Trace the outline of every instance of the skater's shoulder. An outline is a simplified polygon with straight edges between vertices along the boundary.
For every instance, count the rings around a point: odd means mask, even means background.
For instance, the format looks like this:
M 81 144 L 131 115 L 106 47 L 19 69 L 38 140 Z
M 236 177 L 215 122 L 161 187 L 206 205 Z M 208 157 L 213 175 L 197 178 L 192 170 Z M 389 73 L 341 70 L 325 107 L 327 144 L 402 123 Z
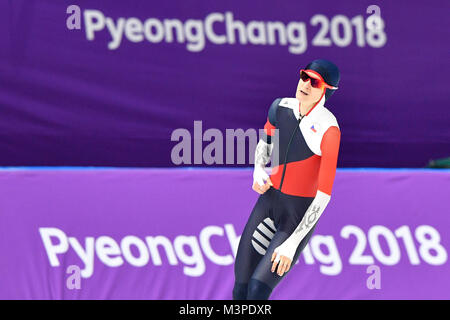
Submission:
M 298 108 L 299 106 L 299 101 L 295 98 L 287 97 L 283 97 L 285 98 L 280 98 L 276 99 L 279 100 L 278 104 L 279 106 L 291 109 Z

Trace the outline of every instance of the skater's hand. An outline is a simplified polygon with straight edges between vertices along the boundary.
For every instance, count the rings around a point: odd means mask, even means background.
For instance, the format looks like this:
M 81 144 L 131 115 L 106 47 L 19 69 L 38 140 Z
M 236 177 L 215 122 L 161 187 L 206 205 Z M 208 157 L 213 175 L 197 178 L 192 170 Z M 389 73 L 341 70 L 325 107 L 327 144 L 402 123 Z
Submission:
M 268 178 L 265 184 L 261 186 L 255 181 L 254 182 L 252 188 L 252 189 L 260 194 L 264 194 L 270 187 L 271 186 L 273 185 L 269 178 Z
M 295 254 L 295 249 L 291 248 L 291 246 L 285 241 L 284 243 L 275 249 L 273 254 L 272 255 L 271 262 L 273 262 L 271 270 L 273 273 L 276 269 L 278 275 L 281 276 L 285 273 L 287 273 L 291 266 L 294 254 Z
M 263 194 L 273 185 L 269 177 L 269 176 L 264 169 L 265 168 L 259 167 L 255 167 L 253 174 L 253 182 L 252 189 L 260 194 Z

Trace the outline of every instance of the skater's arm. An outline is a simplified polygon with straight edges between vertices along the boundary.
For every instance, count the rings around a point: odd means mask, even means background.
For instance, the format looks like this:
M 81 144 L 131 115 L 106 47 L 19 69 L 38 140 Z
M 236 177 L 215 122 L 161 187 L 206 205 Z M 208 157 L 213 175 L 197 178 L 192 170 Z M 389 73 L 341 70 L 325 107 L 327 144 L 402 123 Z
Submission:
M 340 131 L 336 126 L 331 126 L 324 135 L 321 144 L 322 155 L 318 181 L 318 189 L 315 198 L 307 210 L 303 218 L 293 233 L 283 244 L 276 248 L 272 256 L 273 265 L 272 272 L 280 260 L 281 269 L 277 272 L 281 275 L 289 269 L 298 246 L 304 238 L 314 226 L 324 211 L 331 198 L 331 193 L 336 171 L 340 140 Z
M 331 198 L 331 193 L 336 171 L 340 140 L 340 130 L 334 126 L 329 128 L 323 137 L 321 147 L 322 155 L 318 181 L 318 189 L 315 198 L 307 210 L 302 220 L 291 236 L 288 240 L 296 249 L 302 240 L 315 224 L 325 209 Z
M 269 176 L 265 170 L 265 168 L 270 159 L 273 149 L 273 143 L 272 138 L 275 133 L 276 125 L 276 113 L 277 109 L 280 99 L 276 99 L 271 105 L 269 109 L 268 115 L 266 123 L 264 127 L 264 132 L 261 137 L 257 145 L 255 152 L 255 160 L 253 176 L 253 184 L 252 189 L 261 194 L 268 190 L 272 184 L 270 180 Z
M 322 139 L 321 146 L 322 155 L 319 173 L 318 182 L 318 190 L 330 196 L 331 196 L 332 188 L 336 172 L 338 156 L 339 152 L 340 140 L 340 131 L 338 127 L 332 125 L 325 133 Z

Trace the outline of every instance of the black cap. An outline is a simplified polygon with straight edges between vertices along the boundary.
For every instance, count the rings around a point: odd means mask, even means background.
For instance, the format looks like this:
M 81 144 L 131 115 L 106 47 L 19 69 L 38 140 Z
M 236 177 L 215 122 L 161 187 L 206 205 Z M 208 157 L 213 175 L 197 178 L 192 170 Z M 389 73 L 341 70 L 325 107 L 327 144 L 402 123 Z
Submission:
M 338 67 L 333 63 L 327 60 L 323 59 L 318 59 L 313 61 L 306 66 L 305 70 L 312 70 L 320 74 L 324 80 L 327 84 L 334 87 L 338 87 L 339 82 L 340 78 L 340 73 Z M 327 88 L 325 93 L 325 97 L 326 101 L 337 89 L 331 89 Z

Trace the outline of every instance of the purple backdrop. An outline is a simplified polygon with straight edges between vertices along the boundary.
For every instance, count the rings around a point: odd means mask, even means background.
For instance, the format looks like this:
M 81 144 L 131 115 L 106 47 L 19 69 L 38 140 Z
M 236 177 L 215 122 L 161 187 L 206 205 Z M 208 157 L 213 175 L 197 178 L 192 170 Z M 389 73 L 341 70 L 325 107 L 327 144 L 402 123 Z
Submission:
M 0 253 L 0 299 L 230 299 L 234 279 L 233 268 L 234 260 L 233 251 L 258 195 L 250 189 L 251 169 L 210 170 L 206 169 L 182 170 L 173 169 L 43 170 L 0 170 Z M 410 170 L 385 171 L 342 170 L 337 173 L 332 199 L 299 262 L 275 290 L 272 297 L 278 299 L 449 299 L 450 284 L 448 254 L 450 239 L 448 232 L 450 206 L 447 193 L 450 187 L 450 171 Z M 82 269 L 81 288 L 69 290 L 66 283 L 75 275 L 66 271 L 73 264 Z M 366 284 L 375 271 L 367 270 L 371 264 L 379 267 L 380 289 L 369 289 Z
M 0 1 L 0 165 L 76 165 L 125 166 L 171 166 L 170 151 L 174 144 L 169 137 L 175 128 L 193 129 L 193 120 L 203 120 L 203 128 L 218 128 L 224 132 L 225 128 L 263 128 L 269 104 L 277 97 L 293 95 L 298 81 L 298 70 L 312 59 L 322 57 L 335 61 L 343 73 L 340 88 L 327 105 L 337 117 L 342 129 L 342 142 L 339 166 L 422 167 L 431 159 L 449 156 L 450 145 L 448 83 L 449 65 L 447 57 L 449 52 L 448 1 L 377 1 L 385 27 L 380 33 L 386 40 L 379 48 L 364 22 L 372 14 L 365 12 L 372 1 L 285 1 L 281 4 L 268 1 L 245 3 L 241 1 L 167 1 L 157 4 L 147 1 L 76 1 L 81 9 L 81 30 L 70 30 L 65 26 L 69 15 L 65 11 L 72 1 Z M 183 23 L 191 19 L 203 21 L 212 13 L 230 14 L 250 29 L 251 21 L 279 21 L 286 26 L 291 22 L 303 22 L 306 32 L 285 30 L 293 40 L 284 45 L 277 37 L 274 44 L 232 43 L 230 35 L 224 44 L 216 44 L 207 39 L 198 52 L 188 51 L 187 30 L 184 42 L 175 37 L 171 42 L 151 43 L 130 28 L 130 38 L 123 37 L 121 43 L 113 50 L 107 49 L 112 37 L 107 28 L 96 32 L 94 40 L 88 40 L 83 14 L 94 8 L 117 24 L 119 18 L 138 18 L 142 23 L 148 19 L 177 19 Z M 291 53 L 288 48 L 298 34 L 306 34 L 306 48 L 300 48 L 301 53 Z M 213 23 L 213 32 L 220 37 L 225 34 L 225 22 L 220 18 Z M 325 31 L 323 39 L 317 43 L 320 30 Z M 157 25 L 152 30 L 157 35 Z

